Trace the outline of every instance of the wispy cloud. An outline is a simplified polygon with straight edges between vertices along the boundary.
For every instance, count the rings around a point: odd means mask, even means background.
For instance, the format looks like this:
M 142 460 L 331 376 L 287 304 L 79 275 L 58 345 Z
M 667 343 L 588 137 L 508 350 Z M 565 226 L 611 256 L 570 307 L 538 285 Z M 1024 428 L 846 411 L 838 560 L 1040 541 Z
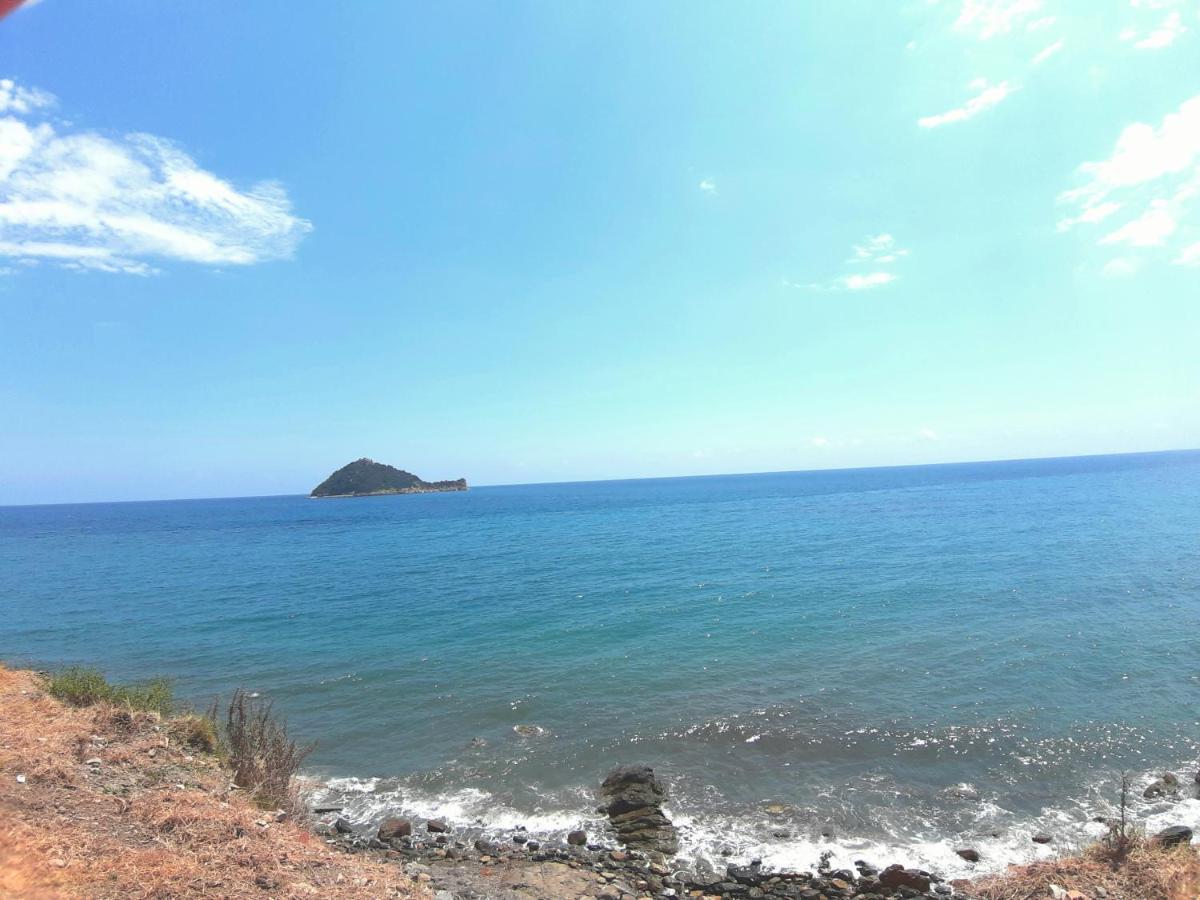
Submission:
M 56 101 L 53 95 L 43 91 L 18 85 L 11 79 L 0 79 L 0 114 L 28 114 L 34 111 L 54 106 Z
M 1101 271 L 1103 277 L 1112 279 L 1128 277 L 1136 273 L 1138 269 L 1138 265 L 1135 261 L 1125 257 L 1117 257 L 1105 264 Z
M 1130 27 L 1122 30 L 1119 37 L 1122 42 L 1134 41 L 1134 46 L 1139 49 L 1161 49 L 1171 45 L 1188 30 L 1184 23 L 1180 12 L 1176 10 L 1168 13 L 1158 26 L 1144 33 L 1138 29 Z
M 1040 65 L 1062 49 L 1064 45 L 1064 40 L 1060 39 L 1046 47 L 1034 56 L 1031 61 L 1031 65 L 1036 66 Z
M 1159 126 L 1136 122 L 1125 127 L 1108 159 L 1083 163 L 1078 170 L 1086 179 L 1085 184 L 1061 193 L 1058 201 L 1075 209 L 1075 214 L 1060 220 L 1059 231 L 1106 221 L 1120 211 L 1129 211 L 1130 217 L 1097 239 L 1100 244 L 1147 248 L 1167 246 L 1177 235 L 1187 241 L 1197 229 L 1188 216 L 1200 191 L 1200 94 L 1184 102 L 1177 112 L 1166 115 Z M 1192 264 L 1186 249 L 1173 260 L 1180 264 Z
M 852 254 L 845 263 L 855 266 L 866 266 L 875 270 L 868 272 L 849 272 L 825 282 L 802 284 L 784 283 L 788 286 L 802 287 L 814 290 L 837 290 L 860 291 L 882 287 L 897 280 L 899 276 L 886 267 L 909 255 L 909 250 L 898 246 L 893 235 L 887 232 L 868 236 L 853 247 Z
M 148 275 L 158 262 L 171 261 L 218 265 L 242 265 L 289 257 L 312 224 L 294 215 L 288 195 L 277 182 L 265 181 L 240 189 L 203 168 L 173 142 L 146 133 L 114 138 L 64 125 L 47 117 L 56 100 L 45 92 L 0 79 L 0 255 L 28 263 L 46 262 L 76 269 Z
M 710 178 L 705 178 L 699 182 L 698 186 L 701 191 L 710 194 L 717 194 L 717 186 L 715 181 Z
M 1143 214 L 1103 237 L 1100 242 L 1104 244 L 1125 243 L 1139 247 L 1161 246 L 1176 230 L 1178 222 L 1166 199 L 1155 199 Z
M 918 125 L 923 128 L 936 128 L 947 124 L 965 121 L 1000 103 L 1015 90 L 1007 80 L 995 85 L 989 84 L 986 79 L 977 79 L 968 86 L 973 90 L 979 91 L 976 95 L 970 98 L 963 105 L 939 114 L 918 118 Z
M 835 283 L 844 289 L 853 291 L 864 290 L 881 287 L 894 281 L 899 277 L 891 272 L 879 271 L 866 274 L 850 274 L 837 279 Z
M 970 33 L 984 40 L 1011 32 L 1023 19 L 1039 11 L 1043 5 L 1042 0 L 963 0 L 960 13 L 954 25 L 956 29 Z
M 847 261 L 853 263 L 886 264 L 894 262 L 903 257 L 908 255 L 909 250 L 897 247 L 893 234 L 884 233 L 868 237 L 860 244 L 854 245 L 853 254 Z
M 1174 261 L 1175 264 L 1189 266 L 1200 266 L 1200 240 L 1182 249 L 1179 255 Z

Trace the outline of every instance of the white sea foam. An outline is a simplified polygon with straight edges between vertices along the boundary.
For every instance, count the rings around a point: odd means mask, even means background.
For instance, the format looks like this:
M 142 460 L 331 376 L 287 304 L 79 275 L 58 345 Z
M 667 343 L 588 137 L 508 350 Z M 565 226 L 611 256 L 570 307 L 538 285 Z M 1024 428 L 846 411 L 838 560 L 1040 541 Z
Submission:
M 569 831 L 583 826 L 598 830 L 601 823 L 588 800 L 580 793 L 577 804 L 546 809 L 519 810 L 499 800 L 490 792 L 476 788 L 464 788 L 440 795 L 408 787 L 379 791 L 380 779 L 338 778 L 329 780 L 314 796 L 316 805 L 342 804 L 342 814 L 354 824 L 371 824 L 391 815 L 412 817 L 420 820 L 441 819 L 457 829 L 479 829 L 482 833 L 506 836 L 520 828 L 547 840 L 562 839 Z
M 680 831 L 681 857 L 717 867 L 759 860 L 770 869 L 812 870 L 824 853 L 834 868 L 852 868 L 857 859 L 881 866 L 897 862 L 935 872 L 946 878 L 972 877 L 1069 852 L 1093 842 L 1105 833 L 1105 825 L 1094 818 L 1113 815 L 1112 776 L 1106 776 L 1087 786 L 1080 796 L 1021 820 L 994 800 L 973 801 L 971 820 L 956 833 L 937 834 L 937 824 L 910 810 L 881 810 L 877 822 L 887 836 L 870 838 L 839 834 L 828 838 L 805 832 L 771 816 L 725 816 L 669 803 L 665 811 Z M 378 779 L 334 778 L 323 783 L 312 798 L 317 805 L 342 805 L 344 815 L 356 825 L 371 826 L 390 814 L 422 819 L 444 819 L 456 829 L 503 838 L 522 828 L 533 838 L 553 843 L 562 841 L 568 831 L 581 827 L 603 841 L 606 823 L 595 811 L 595 797 L 584 787 L 533 809 L 516 809 L 486 790 L 470 787 L 439 794 Z M 1134 782 L 1132 817 L 1149 835 L 1174 824 L 1200 830 L 1200 805 L 1188 778 L 1184 778 L 1184 799 L 1144 801 L 1140 793 L 1153 777 L 1149 772 Z M 955 851 L 968 846 L 979 852 L 981 861 L 975 865 L 960 858 Z M 1042 831 L 1053 836 L 1053 844 L 1034 843 L 1031 838 Z M 954 787 L 969 799 L 976 788 L 968 783 Z M 1185 764 L 1175 771 L 1190 772 Z

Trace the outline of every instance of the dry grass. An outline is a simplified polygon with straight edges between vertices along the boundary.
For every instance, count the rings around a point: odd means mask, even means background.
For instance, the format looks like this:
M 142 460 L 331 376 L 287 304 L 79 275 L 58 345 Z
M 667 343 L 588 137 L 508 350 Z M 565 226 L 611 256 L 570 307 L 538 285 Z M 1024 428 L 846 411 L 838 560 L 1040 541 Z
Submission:
M 238 689 L 227 706 L 221 743 L 238 786 L 250 791 L 264 808 L 283 808 L 296 811 L 297 804 L 293 789 L 293 780 L 313 746 L 300 746 L 289 736 L 285 721 L 274 714 L 271 701 L 262 701 Z M 216 721 L 216 703 L 209 720 Z
M 343 854 L 291 822 L 277 822 L 231 784 L 231 774 L 215 756 L 197 752 L 193 722 L 177 727 L 155 714 L 102 704 L 85 708 L 71 707 L 49 696 L 37 675 L 0 668 L 0 838 L 0 898 L 330 897 L 361 898 L 404 898 L 429 896 L 395 866 L 379 859 Z
M 1167 849 L 1141 837 L 1133 837 L 1122 859 L 1116 861 L 1107 845 L 1098 844 L 1078 855 L 1013 867 L 1009 871 L 977 880 L 971 886 L 968 893 L 979 900 L 1040 900 L 1052 897 L 1051 884 L 1090 899 L 1098 897 L 1096 887 L 1102 887 L 1108 900 L 1197 900 L 1200 896 L 1200 856 L 1194 848 L 1185 846 Z

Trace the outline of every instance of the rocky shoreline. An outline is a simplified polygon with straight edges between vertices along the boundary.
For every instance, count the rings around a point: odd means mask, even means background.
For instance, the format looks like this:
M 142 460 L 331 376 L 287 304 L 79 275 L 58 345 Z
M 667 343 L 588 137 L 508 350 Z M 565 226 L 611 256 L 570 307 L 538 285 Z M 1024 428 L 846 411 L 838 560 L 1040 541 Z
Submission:
M 623 766 L 612 771 L 601 784 L 599 811 L 609 818 L 604 835 L 589 835 L 581 830 L 569 832 L 565 840 L 549 845 L 516 828 L 503 842 L 456 833 L 446 821 L 435 819 L 422 822 L 390 817 L 373 828 L 356 827 L 339 815 L 339 807 L 318 807 L 314 812 L 325 818 L 317 827 L 329 842 L 349 852 L 378 854 L 400 863 L 413 880 L 428 884 L 438 900 L 527 900 L 531 897 L 636 900 L 648 898 L 799 898 L 805 900 L 908 898 L 937 900 L 967 896 L 965 882 L 949 882 L 936 873 L 895 865 L 879 868 L 859 859 L 853 869 L 833 869 L 824 862 L 813 871 L 770 871 L 757 861 L 718 870 L 704 863 L 682 864 L 673 858 L 679 847 L 677 832 L 663 810 L 667 788 L 647 766 Z
M 973 882 L 899 864 L 877 865 L 865 859 L 854 860 L 853 869 L 833 868 L 826 853 L 812 871 L 770 870 L 759 861 L 716 868 L 706 862 L 678 859 L 679 842 L 676 830 L 663 809 L 668 789 L 648 766 L 622 766 L 611 771 L 600 786 L 598 812 L 608 817 L 602 834 L 570 831 L 563 840 L 542 840 L 518 826 L 503 837 L 479 837 L 479 827 L 458 830 L 442 819 L 418 820 L 391 817 L 380 823 L 356 826 L 342 817 L 340 807 L 319 807 L 313 811 L 324 818 L 316 827 L 329 843 L 347 852 L 374 854 L 400 865 L 409 877 L 433 891 L 436 900 L 529 900 L 533 898 L 591 898 L 595 900 L 651 900 L 689 897 L 704 900 L 741 900 L 745 898 L 791 898 L 797 900 L 879 900 L 887 898 L 942 900 L 973 897 Z M 1152 842 L 1166 848 L 1191 845 L 1192 829 L 1175 825 L 1154 836 Z M 1172 775 L 1163 774 L 1144 791 L 1147 798 L 1179 793 L 1180 781 Z M 1092 897 L 1063 889 L 1061 896 L 1070 900 L 1124 900 L 1125 894 L 1098 894 Z M 971 847 L 956 850 L 961 859 L 977 863 L 981 855 Z M 1042 833 L 1030 837 L 1037 844 L 1052 843 L 1052 836 Z

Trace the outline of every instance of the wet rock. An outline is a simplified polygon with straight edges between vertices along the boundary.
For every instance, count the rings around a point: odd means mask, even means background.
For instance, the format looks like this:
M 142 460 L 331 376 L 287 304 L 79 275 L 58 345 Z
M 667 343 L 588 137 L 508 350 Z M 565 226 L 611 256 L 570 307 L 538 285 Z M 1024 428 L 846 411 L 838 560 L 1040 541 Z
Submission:
M 770 876 L 762 872 L 761 865 L 752 865 L 743 867 L 731 866 L 727 868 L 727 878 L 731 881 L 741 885 L 758 886 L 769 880 Z
M 676 830 L 661 809 L 666 797 L 666 788 L 655 776 L 651 767 L 632 765 L 615 768 L 606 778 L 601 787 L 603 802 L 600 811 L 607 814 L 611 825 L 622 843 L 629 848 L 662 853 L 670 857 L 678 852 L 678 839 Z
M 427 821 L 426 828 L 429 833 L 446 833 L 450 831 L 448 824 L 442 819 L 435 819 Z
M 481 838 L 474 841 L 474 847 L 477 852 L 486 855 L 496 855 L 500 848 L 494 843 L 485 839 Z
M 513 732 L 522 737 L 528 738 L 545 736 L 548 732 L 547 729 L 541 726 L 530 724 L 519 724 L 512 727 Z
M 412 827 L 411 822 L 405 819 L 397 818 L 392 817 L 384 820 L 380 825 L 377 834 L 378 839 L 382 841 L 388 841 L 411 836 L 412 832 Z
M 972 784 L 963 783 L 946 788 L 942 793 L 946 798 L 966 801 L 978 801 L 980 796 L 976 788 Z
M 1033 834 L 1031 839 L 1034 843 L 1043 844 L 1047 844 L 1051 843 L 1053 839 L 1049 834 L 1043 833 Z
M 587 836 L 585 831 L 581 830 L 575 830 L 568 833 L 567 838 L 567 843 L 572 846 L 585 846 L 587 842 Z
M 352 834 L 354 831 L 353 827 L 349 821 L 343 817 L 338 817 L 333 826 L 335 831 L 340 834 Z
M 1143 792 L 1143 796 L 1148 799 L 1154 799 L 1178 794 L 1179 782 L 1176 776 L 1171 773 L 1164 773 L 1161 777 L 1152 782 Z
M 929 891 L 932 882 L 928 875 L 918 870 L 905 868 L 899 864 L 894 864 L 884 869 L 879 876 L 879 882 L 884 887 L 892 889 L 906 887 L 922 892 Z
M 1193 836 L 1193 830 L 1185 826 L 1172 826 L 1161 831 L 1156 834 L 1154 840 L 1165 847 L 1190 844 Z
M 954 851 L 962 859 L 971 863 L 978 863 L 980 860 L 980 855 L 978 851 L 973 848 L 961 848 Z

